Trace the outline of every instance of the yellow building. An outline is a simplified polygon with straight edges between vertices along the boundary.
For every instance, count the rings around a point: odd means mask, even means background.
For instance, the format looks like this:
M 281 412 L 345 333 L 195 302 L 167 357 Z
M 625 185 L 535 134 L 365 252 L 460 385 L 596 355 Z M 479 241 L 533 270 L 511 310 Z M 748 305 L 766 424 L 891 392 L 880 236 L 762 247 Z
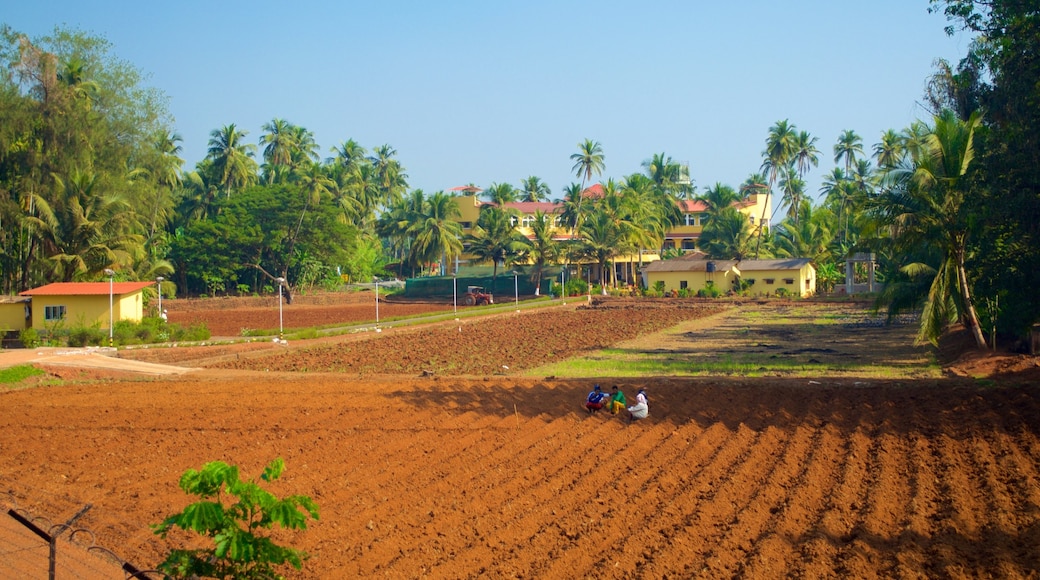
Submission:
M 13 331 L 21 331 L 29 327 L 31 319 L 31 301 L 28 297 L 0 296 L 0 334 Z
M 751 295 L 784 295 L 806 297 L 814 295 L 816 291 L 816 272 L 809 259 L 801 258 L 769 260 L 746 260 L 740 261 L 710 260 L 702 253 L 696 252 L 674 259 L 658 261 L 643 268 L 646 286 L 653 288 L 657 282 L 663 282 L 665 291 L 688 289 L 694 292 L 706 287 L 709 281 L 723 293 L 733 289 L 736 279 L 751 283 L 747 290 Z
M 111 284 L 107 282 L 74 282 L 70 283 L 54 283 L 20 293 L 31 298 L 31 327 L 43 329 L 58 323 L 69 325 L 89 327 L 96 324 L 105 329 L 109 328 L 110 319 L 115 322 L 122 320 L 140 321 L 143 317 L 143 290 L 153 284 L 152 282 L 116 282 Z
M 707 218 L 708 206 L 702 201 L 680 200 L 679 205 L 683 215 L 683 223 L 668 230 L 664 237 L 663 249 L 675 248 L 689 251 L 695 249 L 697 240 L 700 236 Z M 517 215 L 513 221 L 519 232 L 529 238 L 533 236 L 531 226 L 537 212 L 554 217 L 555 234 L 554 239 L 559 241 L 568 240 L 572 237 L 569 231 L 560 227 L 559 216 L 563 210 L 563 204 L 552 202 L 510 202 L 503 205 L 505 209 L 513 210 Z M 454 198 L 461 214 L 456 219 L 462 227 L 464 234 L 468 234 L 477 222 L 482 208 L 491 204 L 480 199 L 475 188 L 467 187 L 453 190 L 467 193 Z M 745 215 L 756 234 L 762 215 L 771 216 L 771 199 L 763 194 L 756 194 L 733 205 Z M 660 259 L 656 248 L 652 248 L 638 256 L 631 256 L 617 260 L 619 264 L 652 262 Z M 603 187 L 596 183 L 585 190 L 584 196 L 594 199 L 603 195 Z
M 702 232 L 708 216 L 708 207 L 705 202 L 697 200 L 683 200 L 679 202 L 683 215 L 683 223 L 670 229 L 666 232 L 663 249 L 679 249 L 688 251 L 696 249 L 696 243 Z M 771 198 L 763 194 L 754 194 L 747 199 L 735 203 L 734 207 L 748 218 L 753 234 L 757 235 L 759 225 L 763 215 L 771 216 Z

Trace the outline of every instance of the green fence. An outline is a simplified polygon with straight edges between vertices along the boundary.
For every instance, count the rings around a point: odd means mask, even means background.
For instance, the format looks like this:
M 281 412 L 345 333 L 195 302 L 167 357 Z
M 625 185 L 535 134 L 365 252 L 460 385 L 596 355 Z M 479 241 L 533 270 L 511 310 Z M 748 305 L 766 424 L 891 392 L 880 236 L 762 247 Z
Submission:
M 454 294 L 453 280 L 456 280 L 458 296 L 465 294 L 468 286 L 481 286 L 496 297 L 496 302 L 502 302 L 506 296 L 513 297 L 515 292 L 525 296 L 535 294 L 535 285 L 528 275 L 521 275 L 514 280 L 514 275 L 499 275 L 496 279 L 491 276 L 483 277 L 460 277 L 456 279 L 449 277 L 432 277 L 412 278 L 406 279 L 404 297 L 428 297 L 451 298 Z M 550 280 L 543 279 L 541 285 L 541 293 L 547 296 Z

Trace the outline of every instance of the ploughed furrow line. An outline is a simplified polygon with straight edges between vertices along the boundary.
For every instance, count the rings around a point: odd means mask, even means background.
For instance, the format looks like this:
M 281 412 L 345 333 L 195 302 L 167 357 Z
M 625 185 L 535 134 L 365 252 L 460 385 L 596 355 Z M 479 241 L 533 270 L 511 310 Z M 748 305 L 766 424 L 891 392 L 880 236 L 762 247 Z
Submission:
M 785 503 L 790 500 L 790 495 L 814 450 L 813 444 L 818 441 L 819 431 L 807 426 L 797 426 L 784 444 L 778 459 L 763 479 L 748 496 L 747 504 L 733 517 L 733 521 L 722 527 L 723 533 L 721 538 L 711 541 L 713 548 L 703 559 L 698 569 L 695 564 L 684 572 L 690 575 L 700 575 L 704 577 L 747 576 L 743 570 L 750 558 L 755 557 L 761 537 L 774 529 L 779 515 Z M 800 423 L 805 424 L 805 418 Z
M 539 565 L 539 558 L 553 558 L 560 552 L 560 536 L 569 533 L 576 536 L 588 529 L 588 522 L 580 522 L 571 530 L 561 531 L 561 518 L 570 521 L 574 517 L 566 506 L 580 505 L 600 493 L 611 483 L 613 475 L 662 444 L 663 430 L 626 428 L 617 422 L 604 421 L 594 425 L 584 438 L 602 442 L 608 435 L 625 438 L 618 451 L 605 461 L 601 448 L 575 443 L 568 451 L 578 453 L 573 457 L 545 456 L 545 463 L 566 464 L 566 468 L 538 479 L 531 486 L 522 486 L 513 491 L 518 500 L 505 502 L 494 527 L 481 531 L 480 540 L 492 553 L 496 569 L 506 571 L 511 575 L 526 575 L 528 570 Z M 453 561 L 444 562 L 445 572 L 458 577 L 481 576 L 480 567 L 486 562 L 464 559 L 473 553 L 469 551 Z
M 785 429 L 768 427 L 767 431 L 776 429 L 779 439 L 763 436 L 761 440 L 767 446 L 776 441 L 776 446 L 763 456 L 753 458 L 746 464 L 748 471 L 736 474 L 726 488 L 708 507 L 723 506 L 723 510 L 716 511 L 718 516 L 708 535 L 701 529 L 694 537 L 707 550 L 691 561 L 682 562 L 682 575 L 709 577 L 732 576 L 752 549 L 752 540 L 760 533 L 771 517 L 770 509 L 776 507 L 784 493 L 780 488 L 793 480 L 799 470 L 798 461 L 803 459 L 808 450 L 806 444 L 811 438 L 811 430 L 792 429 L 791 434 Z M 669 546 L 686 542 L 690 538 L 687 529 L 669 539 Z M 727 497 L 728 491 L 734 491 L 734 496 Z
M 980 510 L 976 504 L 981 491 L 963 466 L 967 460 L 957 441 L 943 432 L 933 438 L 932 447 L 940 500 L 940 506 L 935 520 L 929 552 L 932 568 L 936 574 L 945 576 L 965 574 L 967 570 L 977 568 L 977 553 L 982 546 L 978 545 L 985 522 L 985 516 L 980 520 Z
M 527 441 L 514 453 L 513 435 L 507 430 L 500 434 L 485 456 L 472 458 L 480 465 L 479 469 L 473 470 L 464 478 L 452 477 L 451 484 L 473 507 L 475 497 L 482 509 L 468 513 L 462 513 L 457 510 L 447 512 L 436 523 L 432 522 L 423 538 L 437 547 L 436 556 L 419 563 L 424 571 L 433 569 L 442 561 L 454 561 L 456 554 L 478 544 L 482 546 L 487 543 L 486 535 L 494 531 L 495 523 L 503 519 L 504 514 L 531 508 L 530 504 L 537 503 L 537 494 L 533 486 L 546 486 L 559 477 L 555 473 L 546 471 L 546 460 L 560 459 L 559 470 L 564 471 L 573 460 L 568 454 L 578 456 L 584 451 L 573 444 L 574 417 L 566 415 L 548 424 L 534 419 L 527 423 L 538 423 L 537 427 L 520 430 L 541 434 L 534 437 L 524 437 Z M 406 554 L 395 554 L 392 558 L 373 564 L 380 570 L 394 569 L 394 574 L 408 574 L 400 568 L 413 569 L 418 563 L 410 561 Z
M 801 548 L 802 559 L 795 563 L 792 575 L 796 577 L 815 576 L 825 569 L 834 572 L 839 570 L 838 558 L 841 546 L 852 541 L 851 532 L 857 524 L 872 464 L 870 454 L 872 446 L 872 439 L 863 433 L 863 427 L 857 427 L 850 432 L 842 434 L 843 444 L 839 454 L 838 481 L 827 496 L 824 508 L 820 511 L 818 520 L 811 527 Z
M 547 527 L 545 533 L 551 541 L 553 534 L 562 534 L 567 546 L 554 557 L 538 562 L 531 570 L 532 575 L 539 577 L 600 577 L 618 573 L 621 569 L 626 540 L 631 528 L 649 519 L 662 518 L 662 513 L 673 512 L 672 504 L 681 500 L 682 487 L 716 454 L 724 441 L 733 435 L 722 425 L 717 422 L 706 430 L 692 420 L 675 429 L 663 424 L 653 427 L 656 432 L 666 433 L 664 440 L 646 453 L 633 458 L 604 464 L 581 490 L 577 488 L 570 495 L 580 502 L 574 513 L 559 521 L 557 532 Z M 656 494 L 661 498 L 654 503 L 646 498 L 651 494 Z M 588 499 L 581 502 L 583 493 Z
M 407 514 L 401 514 L 399 504 L 389 507 L 398 511 L 379 515 L 394 526 L 380 538 L 381 542 L 369 542 L 363 549 L 362 571 L 367 574 L 379 571 L 385 573 L 398 566 L 419 570 L 424 566 L 428 571 L 437 561 L 451 559 L 468 544 L 479 540 L 483 529 L 499 518 L 498 512 L 512 501 L 525 495 L 521 479 L 538 481 L 545 475 L 529 472 L 547 455 L 566 449 L 565 429 L 575 421 L 569 415 L 547 423 L 535 418 L 524 423 L 531 426 L 529 432 L 538 433 L 540 437 L 531 437 L 514 453 L 513 430 L 503 430 L 495 434 L 494 440 L 486 440 L 470 453 L 458 456 L 463 464 L 441 484 L 450 491 L 448 495 L 425 494 L 417 490 L 416 505 L 409 505 Z M 399 546 L 415 546 L 430 553 L 427 558 L 418 558 L 411 551 L 406 552 Z M 483 508 L 469 512 L 476 504 Z
M 1008 435 L 993 429 L 970 441 L 974 476 L 986 493 L 988 512 L 990 520 L 983 531 L 986 543 L 992 550 L 984 564 L 984 569 L 998 570 L 1007 577 L 1026 577 L 1040 569 L 1040 559 L 1033 532 L 1040 523 L 1040 506 L 1037 502 L 1037 487 L 1028 483 L 1031 478 L 1035 481 L 1035 470 L 1032 478 L 1023 476 L 1012 462 L 1006 461 L 1012 453 L 1007 446 Z
M 795 548 L 809 525 L 816 520 L 823 505 L 824 499 L 836 480 L 833 460 L 840 451 L 840 437 L 828 432 L 829 427 L 818 427 L 810 430 L 804 453 L 790 480 L 780 486 L 784 492 L 775 494 L 769 509 L 770 516 L 749 541 L 751 549 L 732 575 L 738 577 L 755 578 L 780 577 L 786 574 L 797 557 Z M 810 428 L 798 428 L 801 432 Z
M 676 502 L 682 511 L 665 520 L 650 518 L 648 529 L 636 536 L 636 545 L 643 546 L 643 554 L 635 559 L 641 574 L 658 577 L 680 573 L 685 569 L 699 570 L 702 565 L 688 566 L 692 562 L 703 562 L 705 553 L 710 553 L 713 543 L 735 519 L 736 515 L 749 499 L 748 490 L 755 488 L 778 460 L 789 438 L 781 428 L 769 426 L 748 436 L 742 433 L 747 442 L 742 450 L 729 462 L 714 469 L 710 467 L 705 469 L 702 483 L 689 491 L 696 501 Z M 668 559 L 656 559 L 657 553 L 668 553 Z

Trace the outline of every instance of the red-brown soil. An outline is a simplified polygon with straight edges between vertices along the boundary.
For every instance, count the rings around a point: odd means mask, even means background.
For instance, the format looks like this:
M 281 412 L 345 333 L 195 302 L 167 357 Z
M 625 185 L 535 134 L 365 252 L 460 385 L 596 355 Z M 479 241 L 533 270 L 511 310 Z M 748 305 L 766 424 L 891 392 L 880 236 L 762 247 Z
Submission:
M 170 378 L 107 378 L 0 393 L 0 491 L 9 491 L 21 506 L 62 521 L 88 502 L 95 506 L 79 523 L 97 532 L 100 540 L 140 567 L 152 566 L 179 536 L 163 543 L 147 528 L 189 501 L 176 486 L 181 471 L 214 459 L 233 463 L 255 477 L 272 458 L 284 457 L 288 470 L 272 491 L 311 495 L 321 507 L 321 518 L 303 532 L 278 537 L 312 554 L 298 578 L 395 577 L 465 578 L 910 577 L 1036 577 L 1040 556 L 1040 385 L 1024 369 L 1011 382 L 991 374 L 985 385 L 959 375 L 935 380 L 684 378 L 621 382 L 630 398 L 640 386 L 649 389 L 651 417 L 631 425 L 611 415 L 586 416 L 579 405 L 590 385 L 587 381 L 496 377 L 373 377 L 321 372 L 300 373 L 213 369 Z M 346 345 L 411 336 L 435 342 L 441 329 L 459 334 L 453 323 L 439 329 L 347 337 Z M 507 350 L 487 334 L 468 344 L 472 357 Z M 559 328 L 538 338 L 554 347 L 589 333 L 584 326 L 572 335 Z M 509 314 L 493 320 L 503 328 L 519 323 Z M 595 316 L 594 311 L 576 310 L 574 316 Z M 242 357 L 247 366 L 263 360 Z
M 279 306 L 277 297 L 235 297 L 208 299 L 169 300 L 164 302 L 169 321 L 184 326 L 204 322 L 214 337 L 241 337 L 244 331 L 279 329 Z M 377 316 L 373 292 L 358 292 L 349 294 L 338 294 L 296 295 L 292 304 L 282 303 L 282 325 L 285 330 L 374 322 Z M 452 311 L 452 304 L 443 302 L 406 301 L 401 299 L 391 298 L 382 300 L 379 305 L 379 320 L 387 320 L 437 312 Z

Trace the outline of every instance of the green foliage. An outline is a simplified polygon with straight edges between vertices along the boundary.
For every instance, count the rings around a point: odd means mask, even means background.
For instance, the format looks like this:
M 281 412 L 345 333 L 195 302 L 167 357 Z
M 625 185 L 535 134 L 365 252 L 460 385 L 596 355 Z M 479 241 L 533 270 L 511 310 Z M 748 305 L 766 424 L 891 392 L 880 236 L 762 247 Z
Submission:
M 16 366 L 0 369 L 0 384 L 10 384 L 17 383 L 27 378 L 44 374 L 44 371 L 30 365 L 16 365 Z
M 278 526 L 287 529 L 306 529 L 307 518 L 319 519 L 318 507 L 309 496 L 295 495 L 280 499 L 264 489 L 254 480 L 244 482 L 240 480 L 238 467 L 218 461 L 208 463 L 200 470 L 188 469 L 180 478 L 179 486 L 187 494 L 198 497 L 199 501 L 168 517 L 161 523 L 152 526 L 155 533 L 164 539 L 174 527 L 201 534 L 214 542 L 213 548 L 189 550 L 174 549 L 157 568 L 174 578 L 189 578 L 198 576 L 223 579 L 261 579 L 282 578 L 276 570 L 287 563 L 299 570 L 307 554 L 299 550 L 278 545 L 260 532 Z M 279 479 L 285 463 L 279 458 L 269 464 L 259 478 L 265 483 Z
M 67 339 L 68 346 L 73 347 L 100 346 L 106 343 L 107 339 L 107 335 L 97 323 L 91 326 L 78 326 L 70 327 Z
M 719 298 L 722 294 L 722 290 L 713 283 L 709 281 L 704 288 L 698 290 L 696 294 L 698 297 L 705 298 Z
M 41 337 L 39 332 L 34 328 L 26 328 L 19 332 L 19 339 L 22 345 L 26 348 L 35 348 L 41 346 Z

